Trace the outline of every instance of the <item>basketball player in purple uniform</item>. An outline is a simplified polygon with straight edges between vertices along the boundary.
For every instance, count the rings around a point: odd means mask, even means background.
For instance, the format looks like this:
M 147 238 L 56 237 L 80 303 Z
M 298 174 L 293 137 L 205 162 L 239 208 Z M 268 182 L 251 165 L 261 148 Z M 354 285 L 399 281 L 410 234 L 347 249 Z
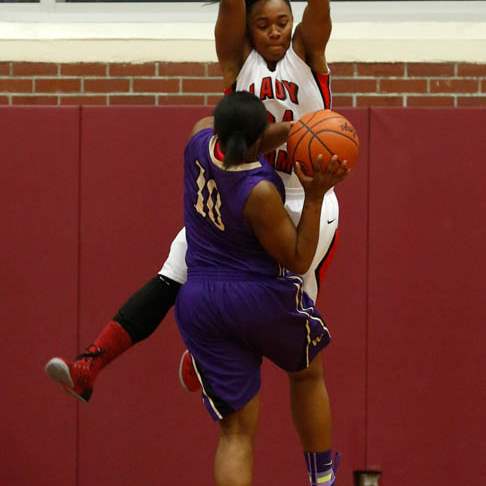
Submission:
M 320 352 L 330 341 L 329 331 L 311 299 L 303 289 L 303 280 L 298 274 L 304 274 L 313 260 L 319 237 L 319 226 L 324 194 L 349 173 L 345 163 L 333 158 L 327 169 L 322 169 L 318 160 L 313 162 L 315 175 L 307 178 L 298 167 L 296 172 L 306 194 L 301 220 L 296 228 L 284 206 L 285 192 L 281 179 L 262 155 L 262 139 L 267 123 L 266 109 L 259 99 L 248 92 L 238 92 L 227 96 L 217 105 L 213 119 L 203 119 L 195 125 L 185 151 L 184 200 L 184 217 L 188 247 L 187 251 L 188 279 L 179 292 L 176 304 L 176 317 L 181 334 L 191 354 L 194 367 L 202 385 L 204 403 L 212 416 L 220 423 L 220 438 L 215 457 L 214 473 L 216 486 L 249 486 L 252 482 L 253 443 L 258 419 L 258 398 L 262 357 L 266 357 L 289 374 L 292 409 L 295 425 L 306 453 L 312 485 L 331 486 L 335 481 L 329 449 L 330 441 L 327 393 L 323 382 Z
M 331 107 L 329 76 L 324 54 L 331 29 L 328 0 L 309 0 L 301 23 L 296 28 L 292 38 L 293 18 L 288 0 L 247 0 L 221 0 L 215 33 L 218 58 L 223 69 L 225 84 L 228 89 L 247 90 L 256 93 L 265 105 L 272 121 L 295 120 L 305 112 Z M 48 375 L 77 398 L 87 402 L 90 398 L 97 375 L 108 364 L 135 344 L 145 339 L 153 333 L 173 305 L 180 288 L 187 278 L 185 259 L 186 247 L 185 233 L 183 229 L 172 243 L 169 256 L 158 274 L 128 299 L 84 352 L 73 360 L 53 357 L 46 365 Z M 316 252 L 310 268 L 303 276 L 305 288 L 310 296 L 315 300 L 320 276 L 332 252 L 339 215 L 337 200 L 331 188 L 325 196 L 321 217 L 321 230 Z M 296 225 L 301 216 L 304 201 L 303 190 L 286 156 L 285 146 L 270 153 L 269 159 L 275 166 L 285 185 L 287 212 Z

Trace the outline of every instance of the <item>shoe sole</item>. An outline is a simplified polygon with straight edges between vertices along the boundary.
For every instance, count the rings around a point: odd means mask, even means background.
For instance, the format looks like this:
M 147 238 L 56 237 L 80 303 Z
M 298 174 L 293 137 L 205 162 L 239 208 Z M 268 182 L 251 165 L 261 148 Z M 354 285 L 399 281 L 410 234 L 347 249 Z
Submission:
M 193 393 L 200 391 L 202 387 L 199 376 L 196 369 L 193 358 L 191 357 L 192 364 L 196 373 L 196 375 L 198 379 L 197 388 L 192 389 L 187 386 L 185 380 L 184 382 L 183 373 L 183 365 L 186 354 L 190 356 L 190 352 L 187 350 L 185 350 L 181 357 L 179 364 L 179 368 L 178 373 L 179 377 L 179 381 L 181 385 L 186 392 Z
M 187 387 L 183 378 L 183 372 L 182 374 L 183 365 L 186 354 L 188 354 L 188 353 L 187 349 L 182 355 L 180 359 L 178 371 L 179 381 L 182 387 L 185 391 L 190 393 L 191 392 L 188 387 Z
M 69 368 L 63 360 L 59 358 L 53 358 L 45 365 L 45 371 L 48 376 L 54 381 L 60 385 L 64 392 L 72 396 L 82 402 L 87 404 L 87 400 L 73 390 L 74 384 L 71 377 L 70 373 Z

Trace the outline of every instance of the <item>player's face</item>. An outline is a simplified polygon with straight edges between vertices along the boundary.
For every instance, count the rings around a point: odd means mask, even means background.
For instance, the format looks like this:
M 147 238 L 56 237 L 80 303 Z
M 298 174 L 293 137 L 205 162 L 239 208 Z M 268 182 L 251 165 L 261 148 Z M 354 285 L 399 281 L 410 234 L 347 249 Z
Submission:
M 293 19 L 291 11 L 287 3 L 283 0 L 260 0 L 252 6 L 248 20 L 248 28 L 251 41 L 254 47 L 268 63 L 275 63 L 283 58 L 290 45 L 292 33 Z

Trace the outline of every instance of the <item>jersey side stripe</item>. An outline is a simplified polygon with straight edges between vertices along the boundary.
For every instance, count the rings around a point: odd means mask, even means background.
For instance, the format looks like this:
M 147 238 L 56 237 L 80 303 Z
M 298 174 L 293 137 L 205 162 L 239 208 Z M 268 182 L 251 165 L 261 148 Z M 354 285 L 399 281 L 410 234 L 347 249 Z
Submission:
M 235 81 L 230 87 L 224 88 L 224 92 L 223 90 L 225 96 L 233 93 L 236 92 L 236 86 L 237 82 Z
M 201 385 L 202 391 L 206 398 L 207 398 L 208 402 L 213 410 L 213 411 L 219 420 L 223 420 L 223 416 L 217 408 L 214 402 L 207 392 L 204 385 L 202 378 L 195 361 L 194 357 L 191 355 L 193 367 L 196 374 Z
M 317 73 L 313 71 L 312 72 L 315 80 L 320 93 L 322 97 L 325 109 L 332 109 L 332 95 L 331 88 L 330 73 Z

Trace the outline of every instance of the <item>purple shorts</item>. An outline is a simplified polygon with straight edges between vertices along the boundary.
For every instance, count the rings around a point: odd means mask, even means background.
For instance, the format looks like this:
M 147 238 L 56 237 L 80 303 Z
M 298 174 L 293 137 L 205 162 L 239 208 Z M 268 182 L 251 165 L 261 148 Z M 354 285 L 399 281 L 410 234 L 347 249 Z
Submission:
M 258 393 L 260 386 L 260 367 L 264 356 L 288 373 L 306 368 L 320 350 L 330 342 L 330 335 L 325 323 L 311 300 L 303 290 L 302 277 L 290 275 L 285 277 L 256 280 L 236 279 L 214 280 L 203 277 L 191 277 L 179 292 L 176 303 L 176 317 L 181 335 L 196 364 L 196 370 L 202 385 L 204 402 L 213 419 L 221 419 L 230 413 L 240 409 Z

